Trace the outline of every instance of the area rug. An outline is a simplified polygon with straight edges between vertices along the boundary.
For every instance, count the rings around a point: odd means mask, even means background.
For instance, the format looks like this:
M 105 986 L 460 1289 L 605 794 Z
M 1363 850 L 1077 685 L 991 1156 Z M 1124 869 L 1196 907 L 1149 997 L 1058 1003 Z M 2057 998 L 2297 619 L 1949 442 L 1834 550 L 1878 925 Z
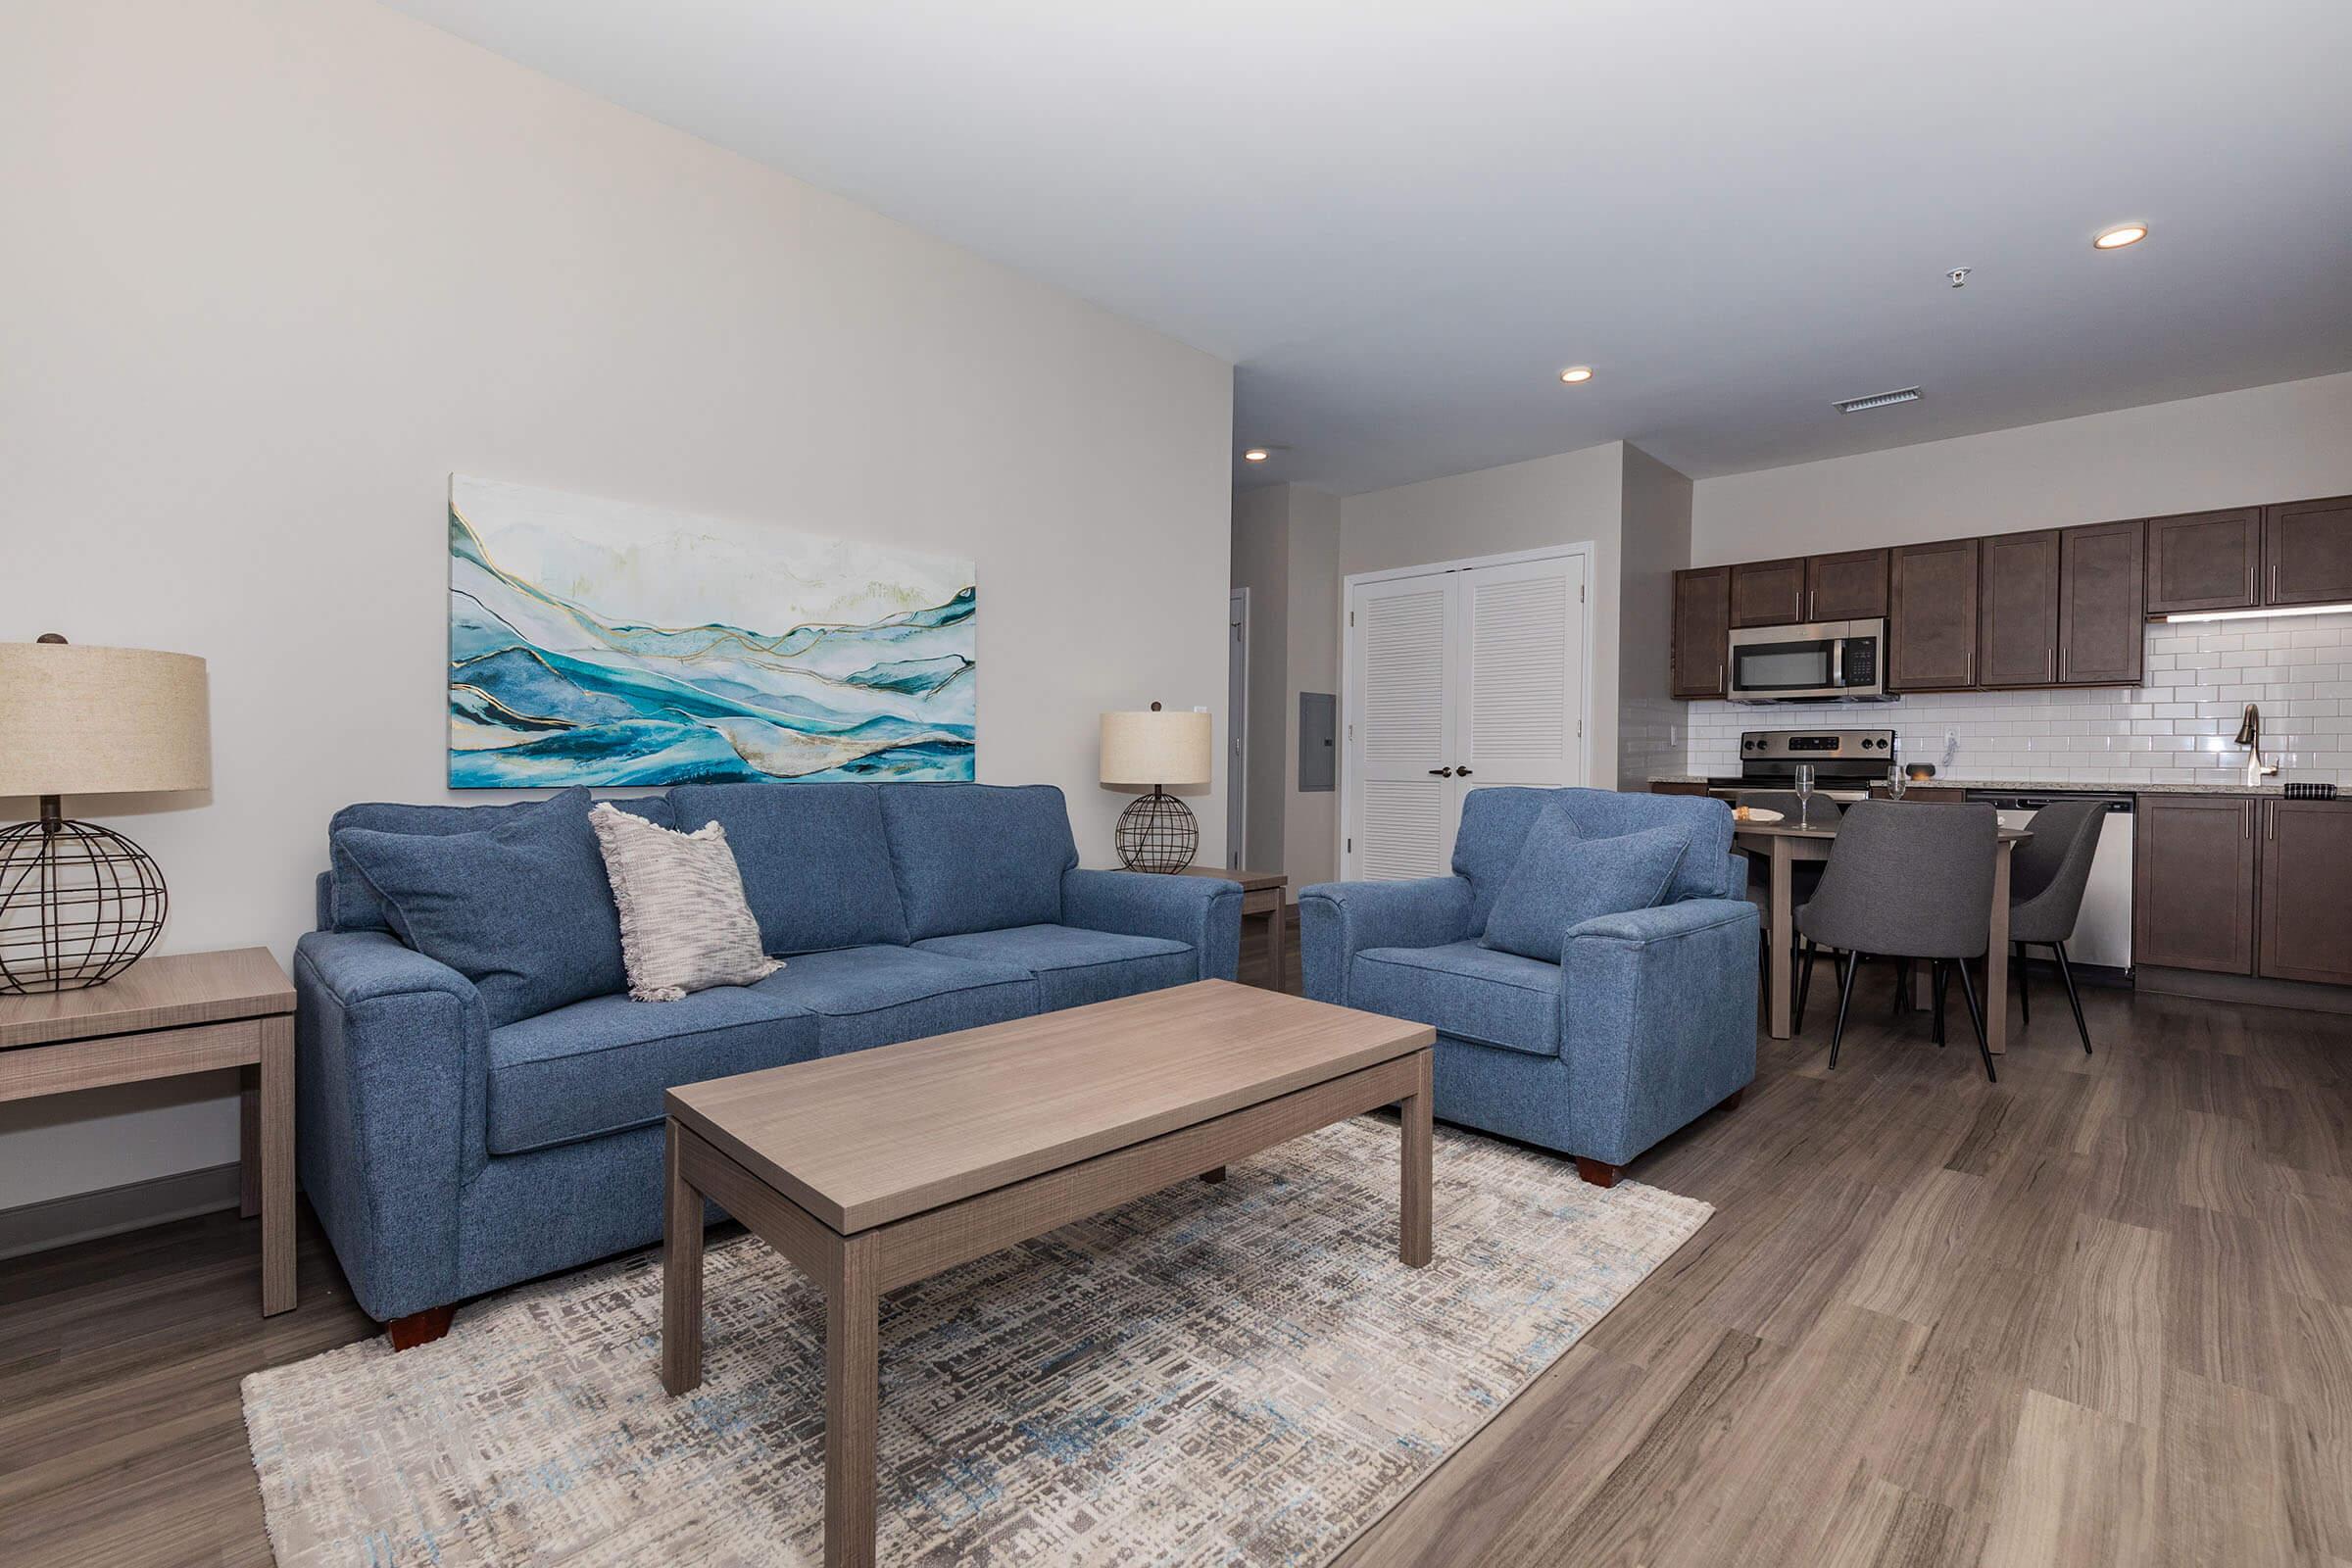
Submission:
M 1580 1182 L 1571 1162 L 1440 1127 L 1435 1152 L 1435 1263 L 1414 1271 L 1396 1259 L 1397 1132 L 1395 1122 L 1362 1117 L 1268 1151 L 1215 1185 L 1191 1182 L 894 1294 L 882 1303 L 878 1553 L 882 1565 L 1323 1565 L 1382 1516 L 1704 1223 L 1710 1205 L 1631 1182 L 1606 1191 Z M 659 1384 L 659 1250 L 493 1297 L 462 1312 L 445 1340 L 395 1356 L 377 1338 L 245 1379 L 244 1414 L 279 1565 L 623 1564 L 812 1565 L 822 1561 L 822 1295 L 757 1238 L 741 1235 L 708 1253 L 705 1385 L 675 1400 Z

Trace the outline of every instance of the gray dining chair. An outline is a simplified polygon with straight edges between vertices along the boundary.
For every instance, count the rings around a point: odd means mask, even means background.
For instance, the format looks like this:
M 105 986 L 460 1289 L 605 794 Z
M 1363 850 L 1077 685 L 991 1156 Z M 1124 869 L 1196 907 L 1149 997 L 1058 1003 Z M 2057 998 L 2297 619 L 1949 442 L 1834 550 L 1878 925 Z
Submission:
M 1986 956 L 1999 819 L 1989 804 L 1863 803 L 1846 809 L 1817 892 L 1796 914 L 1808 972 L 1821 946 L 1842 952 L 1838 1006 L 1829 1063 L 1835 1069 L 1862 955 L 1930 960 L 1938 997 L 1952 970 L 1957 969 L 1988 1081 L 1998 1082 L 1985 1034 L 1984 1016 L 1967 961 Z
M 1793 958 L 1798 949 L 1796 932 L 1774 933 L 1771 929 L 1770 855 L 1750 852 L 1752 863 L 1745 896 L 1759 912 L 1760 945 L 1779 939 L 1787 942 Z M 1756 791 L 1739 793 L 1735 805 L 1780 811 L 1787 824 L 1796 824 L 1800 815 L 1799 800 L 1793 791 Z M 1818 886 L 1824 861 L 1791 861 L 1790 908 L 1794 909 L 1810 899 Z M 1835 826 L 1839 817 L 1840 805 L 1816 794 L 1804 818 L 1814 826 Z M 1802 1029 L 1803 998 L 1800 992 L 1796 1007 L 1796 1028 Z
M 2064 800 L 2042 807 L 2032 819 L 2032 836 L 2013 850 L 2009 933 L 2017 955 L 2018 988 L 2023 1019 L 2030 1024 L 2031 1008 L 2025 950 L 2030 946 L 2049 948 L 2053 953 L 2085 1054 L 2091 1054 L 2091 1043 L 2066 947 L 2076 928 L 2108 807 L 2100 800 Z

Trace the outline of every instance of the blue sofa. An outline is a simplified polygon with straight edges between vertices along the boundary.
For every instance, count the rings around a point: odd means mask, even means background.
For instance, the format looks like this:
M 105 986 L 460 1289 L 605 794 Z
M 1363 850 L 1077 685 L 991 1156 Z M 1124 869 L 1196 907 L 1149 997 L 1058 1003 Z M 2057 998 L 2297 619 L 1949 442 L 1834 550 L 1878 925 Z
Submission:
M 1314 998 L 1435 1026 L 1435 1114 L 1573 1155 L 1586 1178 L 1605 1187 L 1642 1151 L 1743 1089 L 1754 1077 L 1759 918 L 1744 895 L 1745 866 L 1731 855 L 1732 817 L 1721 801 L 1579 789 L 1481 788 L 1466 795 L 1448 877 L 1309 886 L 1299 900 L 1305 989 Z M 1613 837 L 1660 826 L 1687 828 L 1691 839 L 1658 906 L 1585 920 L 1568 931 L 1560 965 L 1483 947 L 1478 938 L 1539 812 L 1557 798 L 1584 837 Z
M 473 983 L 395 938 L 373 890 L 342 852 L 318 882 L 318 928 L 296 947 L 300 1176 L 362 1306 L 410 1344 L 438 1332 L 454 1302 L 655 1241 L 660 1235 L 665 1088 L 1236 973 L 1242 890 L 1221 880 L 1080 869 L 1062 793 L 1049 786 L 812 783 L 686 786 L 614 804 L 668 827 L 724 824 L 766 950 L 789 963 L 756 986 L 710 989 L 667 1004 L 603 995 L 494 1027 Z M 481 807 L 357 805 L 336 813 L 332 826 L 440 835 L 489 829 L 541 803 Z

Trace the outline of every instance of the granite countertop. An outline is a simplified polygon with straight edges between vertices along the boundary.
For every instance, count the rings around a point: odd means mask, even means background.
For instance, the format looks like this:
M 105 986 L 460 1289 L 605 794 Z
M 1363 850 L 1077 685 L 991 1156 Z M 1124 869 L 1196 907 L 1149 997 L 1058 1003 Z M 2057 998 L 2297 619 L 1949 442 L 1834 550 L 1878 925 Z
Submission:
M 2280 797 L 2284 790 L 2277 781 L 2254 787 L 2241 784 L 2144 782 L 2115 782 L 2092 779 L 2003 779 L 1938 775 L 1931 779 L 1913 781 L 1913 788 L 1953 788 L 2026 794 L 2058 791 L 2092 791 L 2133 796 L 2159 794 L 2262 797 Z M 1715 776 L 1686 773 L 1651 773 L 1650 783 L 1711 784 Z

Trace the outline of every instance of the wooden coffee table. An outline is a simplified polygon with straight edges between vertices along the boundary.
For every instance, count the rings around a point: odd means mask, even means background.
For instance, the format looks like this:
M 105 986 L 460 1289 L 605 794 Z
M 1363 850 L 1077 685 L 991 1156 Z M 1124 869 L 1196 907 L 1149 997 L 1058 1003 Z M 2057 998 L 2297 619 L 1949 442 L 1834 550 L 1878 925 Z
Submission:
M 1431 1261 L 1432 1028 L 1228 982 L 1208 981 L 992 1026 L 672 1089 L 668 1093 L 662 1379 L 674 1396 L 701 1383 L 704 1199 L 715 1200 L 824 1288 L 827 1297 L 825 1563 L 832 1568 L 874 1561 L 878 1298 L 882 1294 L 1196 1176 L 1220 1179 L 1227 1163 L 1381 1105 L 1402 1108 L 1399 1254 L 1408 1266 Z

